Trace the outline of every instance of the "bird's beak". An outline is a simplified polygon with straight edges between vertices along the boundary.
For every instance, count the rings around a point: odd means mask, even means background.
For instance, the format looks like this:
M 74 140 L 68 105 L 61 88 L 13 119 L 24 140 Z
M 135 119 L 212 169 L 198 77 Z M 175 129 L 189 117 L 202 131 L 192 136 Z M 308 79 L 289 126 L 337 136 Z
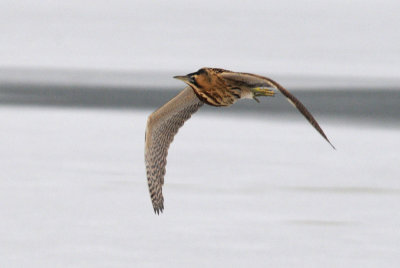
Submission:
M 191 83 L 192 81 L 191 77 L 186 75 L 184 76 L 174 76 L 173 78 L 180 80 L 186 83 Z

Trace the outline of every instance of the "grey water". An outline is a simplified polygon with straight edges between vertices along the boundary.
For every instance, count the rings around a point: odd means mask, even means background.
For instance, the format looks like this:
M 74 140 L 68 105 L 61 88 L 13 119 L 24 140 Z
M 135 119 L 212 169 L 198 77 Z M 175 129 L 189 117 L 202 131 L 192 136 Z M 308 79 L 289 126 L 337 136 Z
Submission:
M 333 150 L 302 117 L 293 117 L 282 120 L 269 115 L 253 114 L 238 116 L 234 113 L 204 113 L 200 110 L 181 129 L 170 148 L 164 189 L 165 211 L 160 217 L 153 213 L 147 187 L 143 155 L 145 122 L 151 110 L 91 109 L 77 109 L 45 107 L 2 106 L 0 122 L 0 157 L 1 167 L 0 210 L 1 264 L 6 267 L 89 266 L 119 267 L 140 266 L 198 267 L 211 266 L 276 266 L 281 267 L 302 266 L 353 267 L 357 266 L 378 267 L 395 267 L 399 264 L 400 239 L 399 224 L 400 194 L 398 156 L 400 128 L 385 128 L 354 124 L 347 124 L 323 116 L 319 121 L 337 150 Z

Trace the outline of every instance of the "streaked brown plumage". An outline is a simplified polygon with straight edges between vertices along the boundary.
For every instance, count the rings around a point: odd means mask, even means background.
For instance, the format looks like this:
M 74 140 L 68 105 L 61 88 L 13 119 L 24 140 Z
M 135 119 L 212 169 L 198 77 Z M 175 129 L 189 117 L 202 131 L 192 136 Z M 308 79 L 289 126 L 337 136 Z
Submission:
M 315 119 L 302 103 L 288 91 L 276 82 L 266 77 L 248 73 L 241 73 L 215 68 L 202 68 L 196 72 L 183 76 L 174 76 L 189 85 L 179 94 L 160 108 L 150 115 L 147 122 L 145 144 L 145 159 L 149 189 L 154 211 L 158 214 L 163 211 L 164 207 L 163 202 L 162 187 L 166 170 L 166 160 L 169 146 L 178 130 L 191 116 L 194 113 L 205 103 L 214 106 L 229 106 L 233 104 L 238 100 L 242 98 L 252 98 L 259 102 L 257 96 L 274 96 L 273 88 L 279 90 L 288 100 L 294 107 L 298 109 L 311 124 L 334 149 L 333 146 Z

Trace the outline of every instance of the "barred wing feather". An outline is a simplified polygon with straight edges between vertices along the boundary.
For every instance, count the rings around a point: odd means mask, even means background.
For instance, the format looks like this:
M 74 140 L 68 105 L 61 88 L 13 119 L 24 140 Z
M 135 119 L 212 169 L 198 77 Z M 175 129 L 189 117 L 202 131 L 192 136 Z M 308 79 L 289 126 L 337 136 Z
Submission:
M 166 166 L 168 150 L 169 147 L 179 129 L 191 116 L 194 113 L 203 105 L 203 102 L 197 97 L 192 88 L 188 86 L 174 98 L 150 115 L 147 122 L 145 142 L 145 160 L 147 175 L 149 190 L 151 199 L 155 213 L 159 214 L 164 209 L 162 189 L 164 181 L 164 176 L 166 172 Z

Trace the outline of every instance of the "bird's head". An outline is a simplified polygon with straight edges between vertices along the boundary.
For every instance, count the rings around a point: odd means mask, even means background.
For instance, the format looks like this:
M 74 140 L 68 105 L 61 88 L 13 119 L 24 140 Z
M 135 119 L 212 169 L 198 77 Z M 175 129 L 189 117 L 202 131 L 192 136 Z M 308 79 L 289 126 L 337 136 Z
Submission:
M 209 81 L 210 80 L 209 75 L 209 68 L 201 68 L 196 72 L 190 73 L 186 75 L 182 76 L 174 76 L 175 79 L 177 79 L 181 80 L 190 86 L 195 87 L 200 87 L 201 84 L 204 84 L 205 81 Z

